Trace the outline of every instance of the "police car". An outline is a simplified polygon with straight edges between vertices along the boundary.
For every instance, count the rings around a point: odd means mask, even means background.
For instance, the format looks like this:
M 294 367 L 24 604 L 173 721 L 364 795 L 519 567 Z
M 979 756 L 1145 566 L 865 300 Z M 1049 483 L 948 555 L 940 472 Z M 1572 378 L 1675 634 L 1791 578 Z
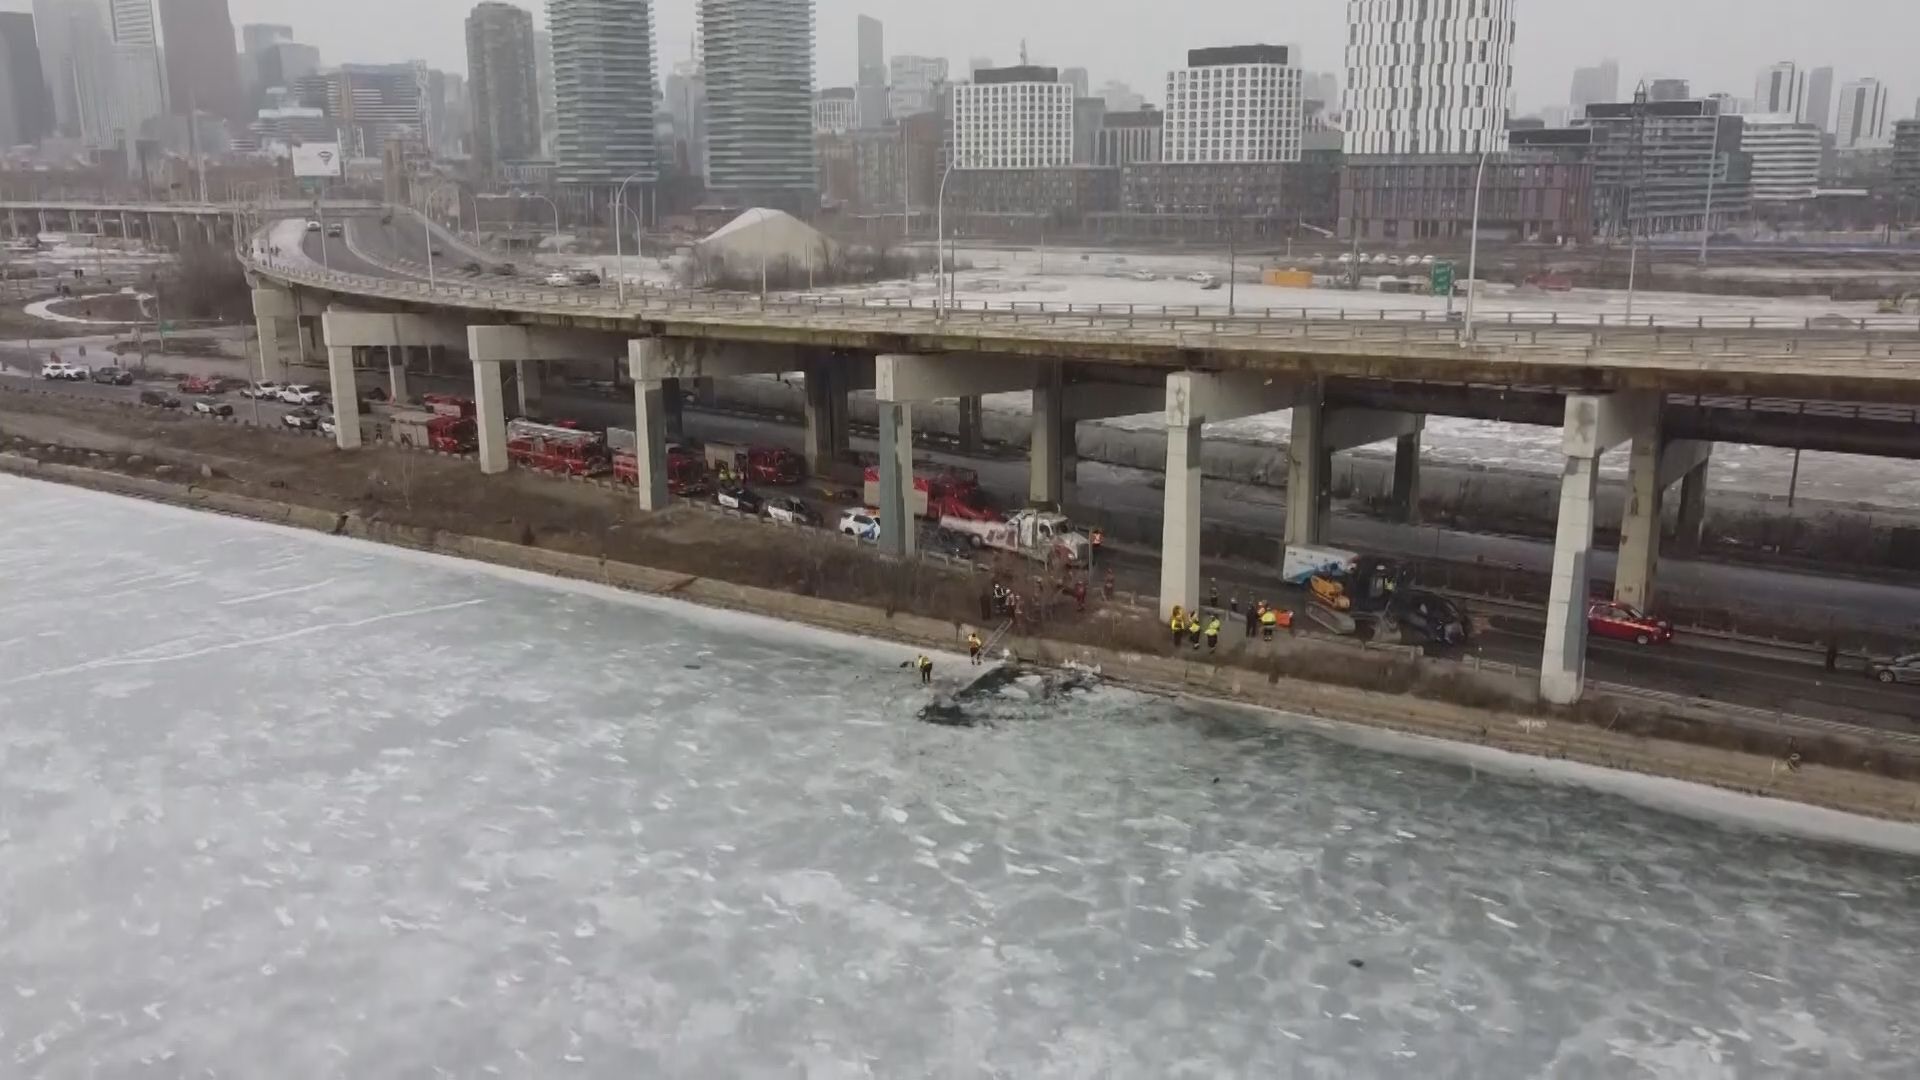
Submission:
M 769 499 L 765 506 L 765 514 L 771 521 L 800 526 L 818 526 L 820 522 L 819 516 L 801 500 L 786 496 Z
M 840 519 L 838 529 L 840 533 L 865 541 L 878 542 L 880 534 L 880 521 L 877 510 L 870 508 L 857 508 L 844 511 Z

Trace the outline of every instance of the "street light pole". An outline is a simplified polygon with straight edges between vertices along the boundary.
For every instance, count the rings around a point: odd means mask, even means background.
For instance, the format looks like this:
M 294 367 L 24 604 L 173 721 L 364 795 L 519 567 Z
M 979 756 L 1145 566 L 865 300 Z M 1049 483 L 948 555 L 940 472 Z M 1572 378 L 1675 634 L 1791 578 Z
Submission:
M 936 223 L 937 283 L 939 288 L 935 300 L 936 321 L 944 320 L 943 296 L 946 286 L 946 270 L 944 222 L 944 196 L 948 180 L 953 170 L 953 164 L 950 160 L 943 173 L 937 199 Z
M 1476 176 L 1470 243 L 1468 290 L 1465 308 L 1463 344 L 1471 344 L 1474 340 L 1474 326 L 1477 285 L 1477 256 L 1482 195 L 1486 165 L 1493 141 L 1489 135 L 1480 155 Z
M 613 215 L 613 226 L 616 242 L 616 260 L 617 294 L 620 304 L 624 305 L 625 301 L 624 258 L 622 236 L 624 225 L 619 209 L 624 205 L 624 194 L 628 184 L 644 175 L 647 170 L 637 170 L 625 178 L 620 184 L 614 200 Z
M 1711 234 L 1711 216 L 1715 184 L 1718 172 L 1720 123 L 1717 115 L 1709 164 L 1709 177 L 1706 191 L 1705 208 L 1702 223 L 1702 233 L 1698 263 L 1702 268 L 1706 265 L 1708 257 L 1708 247 Z

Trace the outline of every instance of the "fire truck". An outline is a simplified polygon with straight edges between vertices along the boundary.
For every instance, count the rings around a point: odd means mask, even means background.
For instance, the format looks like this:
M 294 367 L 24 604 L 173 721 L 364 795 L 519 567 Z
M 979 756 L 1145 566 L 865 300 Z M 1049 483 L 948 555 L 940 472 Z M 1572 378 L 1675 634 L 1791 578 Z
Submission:
M 1003 520 L 1003 515 L 993 506 L 979 486 L 977 474 L 967 469 L 941 466 L 925 462 L 916 462 L 914 466 L 914 482 L 910 508 L 916 517 L 949 518 L 972 521 L 993 522 Z M 867 506 L 880 504 L 878 465 L 865 469 L 864 495 Z
M 703 460 L 698 453 L 678 444 L 668 444 L 667 449 L 667 489 L 671 496 L 693 496 L 708 493 L 712 488 Z M 631 429 L 609 428 L 606 435 L 607 444 L 613 450 L 612 465 L 615 478 L 622 483 L 638 486 L 637 438 Z
M 533 469 L 569 475 L 587 476 L 604 470 L 608 464 L 605 443 L 600 433 L 568 427 L 515 419 L 507 423 L 507 453 L 511 462 Z
M 804 463 L 799 455 L 788 449 L 765 446 L 751 446 L 710 442 L 705 445 L 705 461 L 709 468 L 717 471 L 724 468 L 739 482 L 786 486 L 800 483 L 805 474 Z

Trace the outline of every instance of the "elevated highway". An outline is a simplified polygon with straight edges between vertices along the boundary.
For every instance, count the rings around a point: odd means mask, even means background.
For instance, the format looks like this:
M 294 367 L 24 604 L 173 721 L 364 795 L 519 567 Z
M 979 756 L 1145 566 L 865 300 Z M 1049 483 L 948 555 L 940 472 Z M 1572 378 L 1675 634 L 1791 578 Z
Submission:
M 1617 599 L 1643 607 L 1654 600 L 1666 489 L 1681 484 L 1679 533 L 1695 528 L 1712 438 L 1920 457 L 1920 326 L 1911 319 L 1852 321 L 1846 326 L 1723 324 L 1621 326 L 1499 320 L 1468 340 L 1461 325 L 1441 320 L 1327 318 L 1169 309 L 978 307 L 950 311 L 802 296 L 754 297 L 639 290 L 622 303 L 610 290 L 549 288 L 520 281 L 420 280 L 371 256 L 349 269 L 316 267 L 308 257 L 260 257 L 258 244 L 247 255 L 264 349 L 278 349 L 290 324 L 318 321 L 336 388 L 341 448 L 358 445 L 353 376 L 357 351 L 383 350 L 403 394 L 406 349 L 431 345 L 465 352 L 472 363 L 485 472 L 505 470 L 503 365 L 513 363 L 524 395 L 545 362 L 622 359 L 633 381 L 644 507 L 665 506 L 664 447 L 669 416 L 683 381 L 769 372 L 806 372 L 809 456 L 820 462 L 846 447 L 846 391 L 871 386 L 879 402 L 883 543 L 893 554 L 911 553 L 915 531 L 906 527 L 913 403 L 1022 390 L 1035 394 L 1030 493 L 1036 503 L 1060 502 L 1072 424 L 1082 419 L 1162 410 L 1169 431 L 1160 596 L 1163 609 L 1199 602 L 1200 442 L 1203 424 L 1281 409 L 1294 410 L 1294 447 L 1288 461 L 1286 544 L 1315 545 L 1326 532 L 1332 452 L 1386 440 L 1397 445 L 1396 498 L 1409 509 L 1417 503 L 1419 444 L 1426 414 L 1455 414 L 1562 426 L 1566 460 L 1540 691 L 1549 701 L 1576 701 L 1585 683 L 1585 604 L 1593 561 L 1594 497 L 1599 457 L 1621 447 L 1629 456 L 1629 499 L 1615 578 Z

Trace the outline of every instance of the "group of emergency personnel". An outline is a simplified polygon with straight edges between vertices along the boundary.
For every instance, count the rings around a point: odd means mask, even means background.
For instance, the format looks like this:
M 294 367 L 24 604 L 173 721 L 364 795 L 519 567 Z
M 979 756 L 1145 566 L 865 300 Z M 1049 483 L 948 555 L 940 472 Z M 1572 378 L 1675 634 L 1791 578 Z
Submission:
M 1210 581 L 1206 607 L 1189 612 L 1179 605 L 1174 606 L 1168 625 L 1175 651 L 1185 644 L 1197 652 L 1204 632 L 1209 652 L 1217 651 L 1222 622 L 1219 614 L 1220 604 L 1217 581 Z M 1263 641 L 1272 642 L 1276 630 L 1293 628 L 1293 613 L 1262 600 L 1245 610 L 1245 637 L 1251 641 L 1257 634 Z M 1237 617 L 1241 614 L 1241 603 L 1237 594 L 1231 594 L 1227 606 L 1231 615 Z

